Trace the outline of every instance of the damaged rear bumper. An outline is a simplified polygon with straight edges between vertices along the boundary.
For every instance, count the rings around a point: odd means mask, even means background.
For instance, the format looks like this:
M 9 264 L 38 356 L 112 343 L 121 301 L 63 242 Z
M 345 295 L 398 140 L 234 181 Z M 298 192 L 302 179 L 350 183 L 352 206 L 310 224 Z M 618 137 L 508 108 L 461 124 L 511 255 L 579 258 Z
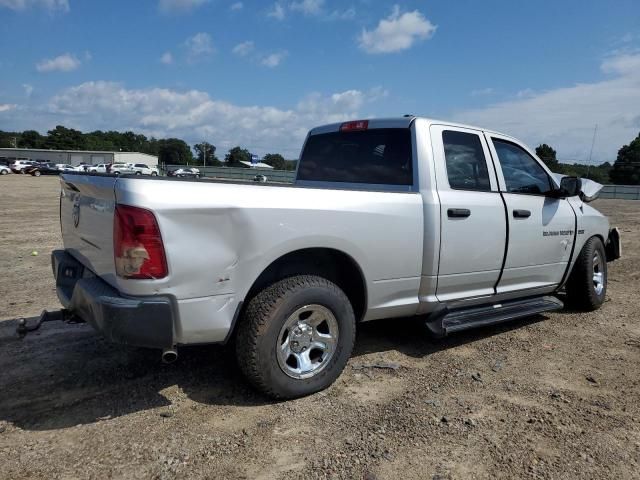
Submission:
M 135 346 L 157 348 L 168 348 L 175 345 L 174 327 L 177 317 L 176 310 L 173 299 L 168 296 L 131 297 L 123 296 L 120 292 L 88 270 L 70 254 L 63 250 L 55 250 L 51 254 L 53 272 L 56 282 L 57 295 L 64 308 L 76 316 L 90 324 L 108 340 L 117 343 Z

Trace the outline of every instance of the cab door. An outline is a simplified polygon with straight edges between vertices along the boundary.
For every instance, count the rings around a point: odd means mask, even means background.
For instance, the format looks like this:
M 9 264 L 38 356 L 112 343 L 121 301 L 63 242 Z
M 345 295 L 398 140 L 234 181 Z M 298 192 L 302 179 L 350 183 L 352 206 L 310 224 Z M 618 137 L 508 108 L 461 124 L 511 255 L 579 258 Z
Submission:
M 483 132 L 473 129 L 436 125 L 431 125 L 431 134 L 437 191 L 440 203 L 440 253 L 436 293 L 438 300 L 444 302 L 494 295 L 504 256 L 506 237 L 506 223 L 504 205 L 500 194 L 494 169 Z
M 498 294 L 511 291 L 543 288 L 552 289 L 561 282 L 569 260 L 575 236 L 575 214 L 567 199 L 554 198 L 549 193 L 557 188 L 548 171 L 536 157 L 523 146 L 508 137 L 487 133 L 486 137 L 496 164 L 499 185 L 506 205 L 508 220 L 508 243 L 504 269 L 496 289 Z

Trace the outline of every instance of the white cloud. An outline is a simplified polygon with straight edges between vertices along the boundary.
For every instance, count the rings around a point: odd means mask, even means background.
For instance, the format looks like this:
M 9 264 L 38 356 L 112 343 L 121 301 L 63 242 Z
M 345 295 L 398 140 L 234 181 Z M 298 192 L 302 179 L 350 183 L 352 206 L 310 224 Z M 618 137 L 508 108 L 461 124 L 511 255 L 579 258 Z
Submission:
M 353 20 L 356 16 L 356 12 L 355 8 L 351 7 L 344 10 L 335 10 L 329 15 L 326 17 L 330 20 Z
M 255 48 L 254 41 L 246 41 L 241 43 L 240 43 L 233 47 L 232 52 L 233 54 L 244 57 L 251 53 Z
M 321 14 L 324 6 L 325 0 L 302 0 L 300 1 L 295 1 L 290 4 L 290 10 L 300 12 L 305 15 L 312 16 Z
M 284 51 L 276 52 L 267 55 L 262 58 L 261 63 L 262 65 L 270 68 L 274 68 L 280 65 L 284 59 L 288 56 L 288 53 L 285 49 Z
M 96 129 L 130 130 L 160 137 L 173 136 L 183 138 L 190 143 L 207 139 L 223 150 L 239 144 L 258 153 L 279 151 L 289 158 L 295 158 L 309 128 L 322 124 L 362 117 L 359 109 L 371 104 L 387 91 L 379 87 L 367 91 L 349 90 L 328 95 L 317 93 L 310 94 L 291 107 L 285 109 L 268 106 L 243 106 L 212 98 L 207 93 L 196 90 L 179 91 L 161 88 L 129 89 L 118 83 L 100 81 L 85 83 L 63 90 L 53 97 L 35 106 L 25 106 L 0 118 L 0 129 L 10 125 L 15 129 L 34 129 L 45 131 L 58 124 L 89 131 Z
M 160 0 L 158 6 L 161 12 L 166 13 L 184 13 L 189 12 L 199 7 L 208 2 L 208 0 Z
M 160 62 L 166 65 L 170 65 L 173 64 L 174 60 L 173 55 L 171 52 L 167 51 L 168 52 L 163 53 L 161 57 L 160 58 Z
M 15 104 L 0 104 L 0 112 L 6 112 L 14 109 L 18 106 Z
M 43 8 L 49 11 L 54 12 L 58 11 L 67 13 L 70 9 L 68 0 L 0 0 L 0 7 L 5 7 L 17 11 L 22 11 L 31 8 Z
M 24 83 L 26 84 L 22 84 L 25 94 L 26 97 L 29 98 L 32 96 L 34 89 L 34 88 L 32 85 L 28 84 Z
M 45 59 L 36 64 L 37 71 L 42 72 L 51 72 L 56 71 L 67 72 L 75 70 L 81 65 L 81 61 L 76 56 L 69 53 L 64 54 L 51 59 Z
M 494 93 L 494 89 L 490 87 L 485 88 L 477 89 L 471 91 L 471 96 L 486 96 L 491 95 Z
M 185 43 L 187 50 L 187 60 L 192 63 L 196 61 L 210 57 L 215 51 L 213 45 L 211 36 L 205 32 L 200 32 L 187 39 Z
M 597 123 L 598 129 L 593 156 L 596 161 L 615 161 L 618 148 L 632 140 L 640 129 L 640 53 L 631 54 L 627 53 L 611 57 L 602 62 L 601 70 L 610 77 L 597 82 L 575 84 L 577 85 L 540 92 L 528 90 L 519 98 L 490 105 L 484 108 L 462 111 L 453 116 L 455 120 L 470 123 L 516 136 L 534 147 L 540 143 L 547 143 L 557 150 L 559 159 L 584 161 L 588 159 L 594 128 Z
M 232 4 L 231 4 L 229 8 L 233 11 L 238 11 L 243 9 L 244 7 L 244 6 L 243 2 L 236 2 Z
M 284 20 L 284 19 L 286 15 L 284 7 L 278 2 L 277 2 L 272 6 L 271 10 L 268 11 L 267 16 L 273 18 L 280 21 Z
M 361 49 L 368 53 L 374 54 L 389 53 L 397 52 L 411 48 L 414 43 L 418 40 L 431 38 L 435 32 L 437 27 L 424 17 L 422 13 L 417 10 L 401 14 L 399 5 L 395 5 L 390 16 L 384 19 L 380 20 L 376 29 L 369 31 L 364 28 L 359 38 L 359 45 Z

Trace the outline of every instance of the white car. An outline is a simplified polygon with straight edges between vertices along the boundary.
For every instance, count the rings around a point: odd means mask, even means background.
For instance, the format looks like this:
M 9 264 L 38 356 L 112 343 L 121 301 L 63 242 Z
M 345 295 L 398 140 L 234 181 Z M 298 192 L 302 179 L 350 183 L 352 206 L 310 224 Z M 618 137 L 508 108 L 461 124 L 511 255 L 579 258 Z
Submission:
M 91 166 L 92 165 L 82 162 L 84 163 L 81 163 L 77 166 L 73 167 L 73 171 L 82 172 L 88 172 Z
M 117 175 L 134 173 L 133 166 L 132 164 L 126 163 L 113 163 L 110 168 L 110 173 Z
M 24 173 L 24 169 L 28 167 L 32 166 L 36 164 L 37 163 L 32 161 L 23 159 L 21 160 L 17 160 L 13 162 L 10 166 L 10 169 L 15 173 Z
M 73 171 L 74 169 L 74 167 L 72 165 L 68 164 L 55 164 L 56 168 L 61 171 Z
M 89 168 L 89 172 L 94 173 L 109 173 L 110 164 L 99 164 Z
M 136 175 L 146 175 L 157 176 L 159 172 L 157 168 L 155 167 L 150 167 L 145 164 L 139 164 L 141 163 L 136 164 L 133 164 L 132 169 Z
M 0 175 L 6 175 L 10 173 L 12 173 L 10 168 L 8 166 L 4 165 L 0 165 Z

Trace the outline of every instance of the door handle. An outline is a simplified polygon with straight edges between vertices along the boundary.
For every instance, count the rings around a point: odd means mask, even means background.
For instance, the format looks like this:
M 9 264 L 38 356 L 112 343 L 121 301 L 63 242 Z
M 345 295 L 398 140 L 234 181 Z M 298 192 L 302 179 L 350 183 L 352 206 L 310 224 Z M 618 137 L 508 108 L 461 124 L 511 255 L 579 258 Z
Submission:
M 514 211 L 513 209 L 513 214 L 514 218 L 526 218 L 530 217 L 531 213 L 529 210 L 519 209 L 515 209 Z
M 471 213 L 469 209 L 459 208 L 449 208 L 447 212 L 449 218 L 464 218 L 469 217 Z

